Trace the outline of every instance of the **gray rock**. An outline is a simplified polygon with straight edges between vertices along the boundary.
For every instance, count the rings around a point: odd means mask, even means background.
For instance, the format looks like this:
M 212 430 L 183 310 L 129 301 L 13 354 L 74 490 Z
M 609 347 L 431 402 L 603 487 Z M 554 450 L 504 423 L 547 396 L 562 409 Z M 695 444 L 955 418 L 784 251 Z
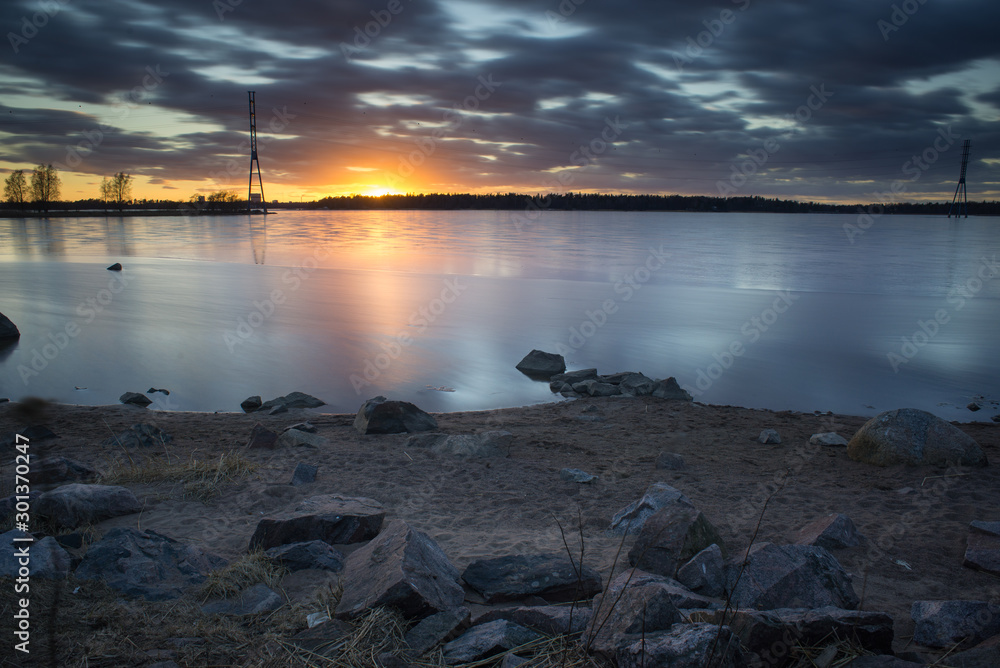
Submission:
M 618 668 L 650 668 L 659 667 L 682 668 L 703 668 L 711 660 L 711 668 L 744 668 L 747 664 L 737 639 L 726 626 L 719 627 L 711 624 L 677 624 L 668 631 L 633 636 L 628 643 L 619 648 L 616 655 Z
M 559 380 L 550 380 L 549 386 L 551 392 L 556 393 L 560 393 L 566 391 L 572 391 L 572 384 Z
M 645 632 L 649 633 L 670 629 L 673 624 L 682 621 L 683 616 L 675 604 L 667 583 L 663 578 L 648 575 L 633 569 L 621 574 L 613 580 L 605 592 L 595 597 L 592 607 L 593 613 L 582 639 L 589 650 L 608 658 L 613 658 L 618 647 L 629 634 Z
M 576 383 L 591 379 L 598 379 L 597 369 L 587 369 L 571 371 L 554 375 L 550 378 L 550 382 L 562 382 L 571 386 Z
M 532 349 L 516 366 L 518 370 L 532 378 L 549 380 L 555 375 L 564 373 L 566 369 L 565 361 L 562 355 Z
M 326 404 L 325 402 L 305 393 L 296 391 L 286 395 L 272 399 L 263 403 L 257 410 L 263 412 L 270 411 L 275 408 L 281 407 L 288 409 L 317 408 Z
M 20 332 L 14 323 L 6 316 L 2 313 L 0 313 L 0 341 L 12 341 L 20 338 Z
M 618 385 L 613 384 L 591 379 L 580 382 L 572 385 L 573 391 L 585 396 L 596 397 L 603 397 L 619 395 L 621 391 Z
M 948 656 L 948 664 L 957 668 L 995 668 L 1000 665 L 1000 634 L 982 643 L 971 649 L 953 654 Z
M 290 640 L 291 644 L 312 654 L 328 658 L 332 658 L 338 654 L 337 644 L 342 640 L 350 636 L 355 630 L 354 626 L 344 621 L 334 619 L 322 623 L 294 635 Z
M 420 619 L 442 611 L 460 607 L 464 600 L 464 592 L 458 581 L 459 574 L 438 545 L 425 534 L 413 529 L 400 520 L 394 520 L 373 540 L 350 555 L 346 562 L 342 577 L 344 590 L 336 609 L 336 616 L 340 618 L 354 618 L 375 607 L 384 606 L 396 608 L 408 619 Z
M 951 601 L 915 601 L 911 608 L 911 616 L 915 623 L 913 639 L 915 643 L 928 647 L 939 648 L 949 648 L 957 643 L 964 642 L 971 644 L 977 644 L 1000 633 L 1000 605 L 984 601 L 949 600 Z
M 693 401 L 692 396 L 685 390 L 681 388 L 674 377 L 658 381 L 654 389 L 651 394 L 655 397 L 670 400 Z
M 684 458 L 680 455 L 675 453 L 661 452 L 656 459 L 655 466 L 656 469 L 671 470 L 683 470 L 687 467 Z
M 621 394 L 627 396 L 646 396 L 651 395 L 657 386 L 657 382 L 640 373 L 632 373 L 620 381 L 619 386 Z
M 779 434 L 774 428 L 768 428 L 761 431 L 757 439 L 760 444 L 781 444 L 781 439 Z
M 661 509 L 648 517 L 628 554 L 629 564 L 645 571 L 674 578 L 678 568 L 707 547 L 716 544 L 725 556 L 723 540 L 711 522 L 685 498 L 679 498 L 665 504 Z
M 142 506 L 131 491 L 124 487 L 76 483 L 71 483 L 43 493 L 34 504 L 33 512 L 36 517 L 50 521 L 58 528 L 67 529 L 74 529 L 82 525 L 91 524 L 115 517 L 139 512 Z
M 29 478 L 32 485 L 49 485 L 59 483 L 94 479 L 97 475 L 97 471 L 78 461 L 64 457 L 48 457 L 34 460 L 30 466 Z
M 283 431 L 294 429 L 299 431 L 314 434 L 318 432 L 317 428 L 312 423 L 308 422 L 303 422 L 292 425 Z
M 993 574 L 1000 575 L 1000 522 L 987 522 L 973 521 L 970 525 L 970 529 L 967 538 L 967 547 L 964 557 L 963 566 Z
M 250 549 L 267 549 L 285 544 L 318 540 L 331 544 L 348 544 L 370 540 L 378 534 L 385 516 L 385 510 L 380 503 L 371 499 L 328 494 L 311 497 L 300 503 L 293 511 L 262 519 L 258 523 L 249 545 Z
M 979 445 L 969 436 L 956 427 L 930 413 L 915 409 L 898 409 L 879 414 L 864 424 L 849 442 L 847 449 L 848 456 L 853 460 L 880 466 L 899 464 L 916 465 L 960 465 L 982 467 L 988 464 L 986 456 Z
M 405 444 L 406 448 L 427 448 L 439 455 L 469 458 L 492 458 L 508 456 L 514 436 L 511 432 L 505 430 L 481 432 L 477 434 L 468 434 L 450 435 L 438 433 L 431 433 L 419 434 L 409 437 Z
M 532 555 L 514 555 L 474 561 L 464 571 L 462 578 L 469 586 L 483 596 L 487 604 L 491 604 L 522 599 L 532 596 L 538 596 L 549 602 L 560 602 L 588 599 L 601 591 L 601 577 L 593 568 L 585 566 L 577 573 L 577 564 L 561 554 L 536 554 Z
M 726 581 L 725 572 L 725 560 L 720 547 L 716 544 L 712 544 L 699 552 L 677 570 L 677 580 L 693 592 L 712 597 L 719 597 L 724 593 Z
M 120 398 L 120 403 L 128 405 L 135 405 L 145 407 L 153 403 L 151 400 L 143 394 L 134 392 L 125 392 Z
M 50 579 L 64 579 L 71 569 L 71 556 L 50 536 L 28 542 L 15 541 L 15 539 L 30 538 L 30 534 L 14 529 L 0 535 L 0 575 L 17 579 L 21 567 L 20 561 L 24 556 L 26 549 L 29 560 L 27 573 L 32 577 Z
M 344 566 L 344 555 L 326 542 L 318 540 L 290 543 L 268 549 L 264 552 L 272 561 L 292 571 L 308 569 L 325 570 L 335 572 L 341 571 Z
M 132 448 L 162 448 L 164 444 L 169 443 L 173 440 L 172 435 L 151 424 L 143 423 L 132 424 L 128 429 L 102 441 L 105 446 Z
M 272 590 L 263 583 L 258 583 L 241 592 L 238 596 L 232 598 L 212 600 L 202 605 L 201 609 L 204 614 L 216 614 L 238 616 L 244 616 L 273 611 L 283 606 L 283 600 L 280 594 Z
M 102 580 L 110 587 L 130 596 L 141 597 L 151 601 L 157 601 L 177 598 L 190 588 L 203 583 L 210 571 L 225 565 L 225 560 L 204 552 L 199 548 L 184 544 L 151 530 L 142 531 L 129 527 L 120 527 L 111 530 L 99 541 L 90 545 L 84 558 L 74 574 L 77 578 Z
M 848 443 L 847 439 L 834 432 L 828 432 L 824 433 L 814 434 L 809 438 L 809 443 L 813 445 L 830 446 L 846 446 Z
M 976 402 L 970 402 L 966 407 L 969 411 L 974 412 L 981 410 L 982 406 Z
M 443 647 L 443 655 L 446 665 L 454 665 L 479 661 L 492 657 L 530 642 L 541 639 L 538 633 L 509 621 L 501 619 L 474 627 Z
M 270 416 L 272 416 L 287 413 L 289 409 L 284 405 L 277 405 L 267 409 L 261 409 L 262 412 L 266 412 Z
M 568 468 L 560 469 L 560 478 L 564 481 L 584 484 L 591 483 L 598 479 L 598 476 L 587 473 L 579 469 Z
M 618 386 L 626 379 L 635 375 L 642 375 L 631 371 L 627 371 L 625 372 L 618 372 L 611 374 L 598 375 L 598 379 L 602 382 Z
M 587 628 L 592 615 L 592 610 L 589 606 L 541 605 L 539 606 L 520 606 L 508 608 L 495 608 L 488 610 L 473 620 L 473 624 L 477 625 L 499 619 L 505 619 L 530 629 L 552 636 L 581 633 Z
M 274 449 L 279 435 L 258 422 L 252 429 L 246 445 L 247 449 Z
M 638 534 L 647 518 L 669 504 L 680 501 L 693 505 L 685 495 L 675 488 L 663 482 L 657 482 L 649 486 L 642 497 L 637 501 L 630 504 L 614 515 L 607 533 L 611 536 L 619 536 L 627 534 Z
M 329 445 L 329 441 L 325 438 L 317 434 L 296 430 L 298 429 L 289 429 L 282 433 L 278 438 L 275 445 L 279 448 L 288 447 L 298 447 L 323 448 Z
M 825 548 L 805 545 L 775 545 L 771 543 L 759 543 L 750 548 L 745 569 L 741 570 L 742 559 L 737 557 L 730 561 L 727 568 L 727 590 L 731 592 L 731 603 L 741 609 L 812 608 L 831 606 L 854 610 L 860 603 L 848 576 L 840 564 Z
M 407 632 L 404 639 L 409 649 L 409 654 L 420 657 L 441 643 L 453 639 L 458 633 L 460 629 L 467 627 L 470 617 L 470 609 L 463 607 L 457 607 L 433 614 L 420 621 Z
M 263 403 L 262 398 L 258 395 L 254 395 L 244 400 L 240 405 L 244 413 L 250 413 L 259 409 Z
M 799 530 L 794 543 L 802 545 L 815 545 L 829 549 L 839 549 L 857 546 L 860 542 L 860 536 L 853 522 L 845 514 L 835 513 L 818 519 Z
M 294 470 L 290 485 L 294 486 L 298 486 L 315 482 L 318 466 L 299 462 Z
M 383 395 L 368 400 L 362 405 L 357 414 L 353 426 L 362 434 L 382 434 L 431 431 L 437 429 L 438 425 L 434 418 L 411 403 L 400 401 L 389 401 Z
M 107 266 L 107 270 L 112 271 L 122 271 L 123 268 L 121 264 L 116 262 L 108 267 Z

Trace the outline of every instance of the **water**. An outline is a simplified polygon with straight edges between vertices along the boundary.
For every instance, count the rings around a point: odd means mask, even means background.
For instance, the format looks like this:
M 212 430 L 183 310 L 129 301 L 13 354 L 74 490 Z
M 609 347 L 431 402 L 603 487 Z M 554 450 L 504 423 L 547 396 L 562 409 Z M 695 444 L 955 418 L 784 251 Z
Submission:
M 264 217 L 0 219 L 0 309 L 21 328 L 20 343 L 0 351 L 0 397 L 35 395 L 76 404 L 114 404 L 123 392 L 167 387 L 170 397 L 154 394 L 155 408 L 231 412 L 250 394 L 271 398 L 297 389 L 321 397 L 337 412 L 354 412 L 364 399 L 378 394 L 414 402 L 432 412 L 525 405 L 559 398 L 513 369 L 531 348 L 564 352 L 570 368 L 596 367 L 603 373 L 634 369 L 653 377 L 674 376 L 706 403 L 867 415 L 902 406 L 927 409 L 949 419 L 987 419 L 998 412 L 992 405 L 974 415 L 964 407 L 976 394 L 1000 400 L 996 328 L 1000 314 L 1000 281 L 991 268 L 999 246 L 994 219 L 884 216 L 862 231 L 856 216 L 830 215 L 550 212 L 518 227 L 507 212 L 282 212 Z M 126 267 L 119 275 L 104 269 L 116 260 Z

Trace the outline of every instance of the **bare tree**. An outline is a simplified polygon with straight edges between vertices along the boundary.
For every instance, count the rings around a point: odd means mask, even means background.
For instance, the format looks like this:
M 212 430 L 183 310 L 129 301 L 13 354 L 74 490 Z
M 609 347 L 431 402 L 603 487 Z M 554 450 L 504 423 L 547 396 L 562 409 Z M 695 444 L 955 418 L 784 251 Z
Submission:
M 120 172 L 113 175 L 110 180 L 106 177 L 102 179 L 101 188 L 101 196 L 106 204 L 110 202 L 115 204 L 119 211 L 122 213 L 125 203 L 131 201 L 132 197 L 132 177 L 124 172 Z
M 27 185 L 23 170 L 14 170 L 5 181 L 4 192 L 4 197 L 6 201 L 12 204 L 17 204 L 19 208 L 23 209 L 27 194 Z
M 51 164 L 47 165 L 40 164 L 35 169 L 32 175 L 31 182 L 32 198 L 42 212 L 48 212 L 50 203 L 58 200 L 61 182 L 56 169 Z

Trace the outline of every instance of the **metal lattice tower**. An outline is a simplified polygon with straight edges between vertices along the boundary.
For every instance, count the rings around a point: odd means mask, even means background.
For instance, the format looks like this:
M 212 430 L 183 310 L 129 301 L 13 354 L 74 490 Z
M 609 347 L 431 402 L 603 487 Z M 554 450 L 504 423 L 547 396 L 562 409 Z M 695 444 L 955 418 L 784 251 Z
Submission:
M 248 195 L 248 213 L 253 211 L 254 200 L 253 185 L 254 169 L 256 164 L 256 168 L 259 191 L 258 197 L 264 213 L 267 213 L 263 190 L 262 181 L 258 157 L 256 134 L 255 109 L 255 91 L 249 91 L 250 139 L 250 165 Z
M 965 217 L 968 217 L 967 191 L 966 188 L 966 176 L 971 144 L 971 140 L 966 139 L 963 145 L 963 152 L 960 176 L 953 199 L 951 206 L 948 213 L 948 218 L 951 218 L 952 209 L 954 209 L 956 201 L 958 201 L 958 210 L 956 213 L 956 218 L 961 216 L 962 207 L 964 202 L 965 212 Z M 961 192 L 961 200 L 958 199 Z

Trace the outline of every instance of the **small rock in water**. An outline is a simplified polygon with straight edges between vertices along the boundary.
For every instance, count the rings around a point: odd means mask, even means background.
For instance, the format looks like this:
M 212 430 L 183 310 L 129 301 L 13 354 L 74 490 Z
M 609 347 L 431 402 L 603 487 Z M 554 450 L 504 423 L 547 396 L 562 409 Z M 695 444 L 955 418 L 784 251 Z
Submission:
M 780 444 L 781 442 L 780 436 L 776 430 L 772 428 L 768 428 L 761 431 L 758 437 L 758 441 L 763 444 Z
M 139 406 L 145 407 L 153 403 L 150 399 L 143 394 L 132 392 L 125 392 L 120 398 L 120 402 L 124 404 L 138 405 Z
M 108 269 L 106 270 L 113 271 L 121 271 L 123 268 L 121 264 L 117 262 L 106 268 Z
M 597 476 L 590 474 L 578 469 L 569 468 L 565 468 L 560 471 L 560 478 L 565 481 L 570 482 L 574 482 L 583 484 L 590 483 L 597 480 Z
M 981 409 L 981 405 L 979 403 L 975 402 L 970 402 L 967 406 L 967 410 L 974 412 L 978 411 Z
M 169 395 L 170 394 L 169 390 L 165 389 L 158 389 L 152 387 L 147 390 L 147 394 L 157 393 L 157 392 L 161 393 L 165 395 Z

